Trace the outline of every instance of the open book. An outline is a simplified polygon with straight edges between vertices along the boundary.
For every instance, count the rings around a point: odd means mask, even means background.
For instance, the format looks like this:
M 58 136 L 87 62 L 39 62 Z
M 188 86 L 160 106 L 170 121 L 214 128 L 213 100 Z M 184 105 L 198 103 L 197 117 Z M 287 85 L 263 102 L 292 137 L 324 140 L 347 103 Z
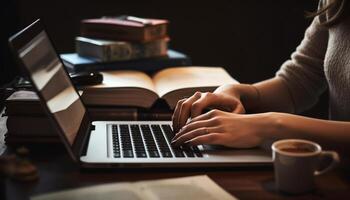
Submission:
M 225 84 L 234 84 L 239 82 L 234 79 L 221 67 L 192 67 L 178 67 L 165 69 L 155 73 L 152 77 L 140 71 L 108 71 L 102 72 L 104 80 L 102 84 L 81 88 L 83 92 L 82 98 L 85 104 L 90 105 L 101 105 L 124 106 L 134 106 L 138 107 L 149 108 L 159 99 L 164 99 L 172 110 L 174 109 L 178 100 L 188 97 L 194 94 L 196 91 L 207 92 L 215 90 L 219 86 Z
M 84 200 L 107 199 L 136 200 L 161 200 L 165 199 L 170 200 L 180 200 L 184 199 L 197 200 L 235 200 L 235 198 L 221 188 L 207 176 L 203 175 L 204 176 L 197 176 L 150 181 L 144 181 L 132 183 L 117 183 L 107 184 L 66 191 L 59 192 L 33 197 L 32 200 L 47 200 L 51 199 L 62 200 L 68 199 L 73 200 L 84 199 Z

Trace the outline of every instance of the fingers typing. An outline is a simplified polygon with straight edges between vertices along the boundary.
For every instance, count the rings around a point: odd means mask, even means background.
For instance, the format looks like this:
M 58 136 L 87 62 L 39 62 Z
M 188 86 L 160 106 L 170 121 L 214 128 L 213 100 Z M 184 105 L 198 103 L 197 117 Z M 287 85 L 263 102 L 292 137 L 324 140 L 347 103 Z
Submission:
M 189 118 L 191 113 L 190 114 L 191 110 L 192 104 L 196 101 L 201 97 L 201 93 L 199 92 L 197 92 L 189 98 L 184 101 L 181 106 L 180 111 L 178 115 L 179 115 L 178 122 L 178 128 L 181 129 L 186 123 Z
M 178 101 L 173 114 L 172 119 L 174 133 L 175 131 L 176 133 L 179 129 L 178 120 L 179 122 L 179 115 L 182 103 L 187 99 L 183 99 Z

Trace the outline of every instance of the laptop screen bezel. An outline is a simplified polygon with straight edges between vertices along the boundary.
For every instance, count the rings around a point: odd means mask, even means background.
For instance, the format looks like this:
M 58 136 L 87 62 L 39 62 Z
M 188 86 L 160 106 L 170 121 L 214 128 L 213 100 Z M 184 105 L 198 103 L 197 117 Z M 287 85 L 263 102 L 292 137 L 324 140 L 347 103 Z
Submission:
M 68 152 L 73 159 L 78 162 L 80 161 L 80 157 L 83 151 L 90 133 L 91 126 L 91 122 L 88 113 L 87 109 L 84 104 L 76 88 L 69 78 L 70 83 L 73 87 L 83 105 L 85 112 L 83 117 L 77 134 L 71 146 L 66 136 L 62 128 L 61 128 L 51 112 L 48 107 L 45 100 L 35 84 L 32 84 L 34 89 L 40 100 L 40 103 L 50 120 L 52 125 L 59 135 Z M 17 63 L 20 68 L 21 72 L 33 83 L 32 79 L 31 74 L 23 62 L 19 55 L 19 50 L 27 44 L 36 36 L 40 33 L 44 31 L 46 34 L 60 62 L 64 65 L 49 35 L 46 31 L 44 25 L 38 18 L 37 20 L 16 34 L 9 38 L 9 45 Z M 69 75 L 65 67 L 63 67 L 66 74 Z

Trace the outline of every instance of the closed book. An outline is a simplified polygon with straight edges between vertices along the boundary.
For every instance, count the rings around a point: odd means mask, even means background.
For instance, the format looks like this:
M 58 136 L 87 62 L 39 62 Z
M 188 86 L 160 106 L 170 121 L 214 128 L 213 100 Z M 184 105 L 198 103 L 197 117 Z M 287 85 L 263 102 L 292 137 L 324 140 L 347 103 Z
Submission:
M 39 101 L 38 102 L 38 97 L 33 91 L 27 90 L 20 90 L 13 93 L 5 100 L 4 104 L 6 108 L 4 113 L 8 116 L 14 115 L 15 116 L 19 115 L 20 116 L 29 116 L 33 117 L 38 116 L 43 116 L 44 114 L 43 110 Z
M 138 43 L 122 41 L 117 41 L 96 39 L 81 37 L 76 37 L 75 42 L 76 47 L 76 51 L 79 56 L 92 57 L 97 59 L 102 62 L 120 61 L 137 59 L 154 57 L 165 56 L 167 55 L 168 45 L 168 38 L 160 39 L 145 43 Z
M 118 40 L 140 42 L 146 42 L 158 39 L 167 37 L 167 31 L 168 21 L 160 19 L 140 19 L 139 21 L 135 20 L 130 20 L 126 18 L 116 17 L 103 17 L 105 18 L 90 19 L 86 19 L 81 21 L 80 30 L 81 36 L 93 38 L 107 39 L 112 40 Z
M 45 144 L 52 143 L 57 144 L 62 142 L 57 134 L 57 136 L 33 136 L 27 137 L 20 135 L 13 134 L 10 132 L 9 131 L 6 135 L 5 140 L 6 145 L 14 146 L 18 145 L 37 144 Z
M 9 133 L 8 134 L 26 137 L 37 136 L 58 136 L 54 128 L 53 128 L 49 119 L 47 116 L 44 115 L 40 117 L 20 116 L 9 116 L 6 123 L 7 128 Z
M 152 73 L 156 71 L 170 67 L 181 66 L 188 66 L 192 65 L 191 59 L 186 55 L 182 53 L 172 50 L 168 50 L 167 55 L 165 56 L 142 59 L 133 60 L 125 61 L 102 62 L 95 58 L 90 57 L 86 57 L 80 56 L 76 53 L 60 54 L 61 58 L 66 68 L 71 72 L 93 71 L 114 70 L 135 70 L 142 71 L 148 73 Z

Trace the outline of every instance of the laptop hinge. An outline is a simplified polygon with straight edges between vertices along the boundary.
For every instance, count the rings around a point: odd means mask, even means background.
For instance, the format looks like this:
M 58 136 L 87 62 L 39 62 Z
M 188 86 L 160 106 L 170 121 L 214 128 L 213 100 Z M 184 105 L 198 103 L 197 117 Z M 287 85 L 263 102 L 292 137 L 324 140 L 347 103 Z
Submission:
M 87 150 L 90 138 L 91 132 L 95 130 L 95 125 L 92 125 L 92 121 L 89 125 L 88 129 L 87 130 L 86 135 L 87 135 L 85 139 L 86 142 L 84 142 L 83 147 L 81 151 L 81 155 L 80 153 L 81 156 L 86 156 L 87 152 Z

